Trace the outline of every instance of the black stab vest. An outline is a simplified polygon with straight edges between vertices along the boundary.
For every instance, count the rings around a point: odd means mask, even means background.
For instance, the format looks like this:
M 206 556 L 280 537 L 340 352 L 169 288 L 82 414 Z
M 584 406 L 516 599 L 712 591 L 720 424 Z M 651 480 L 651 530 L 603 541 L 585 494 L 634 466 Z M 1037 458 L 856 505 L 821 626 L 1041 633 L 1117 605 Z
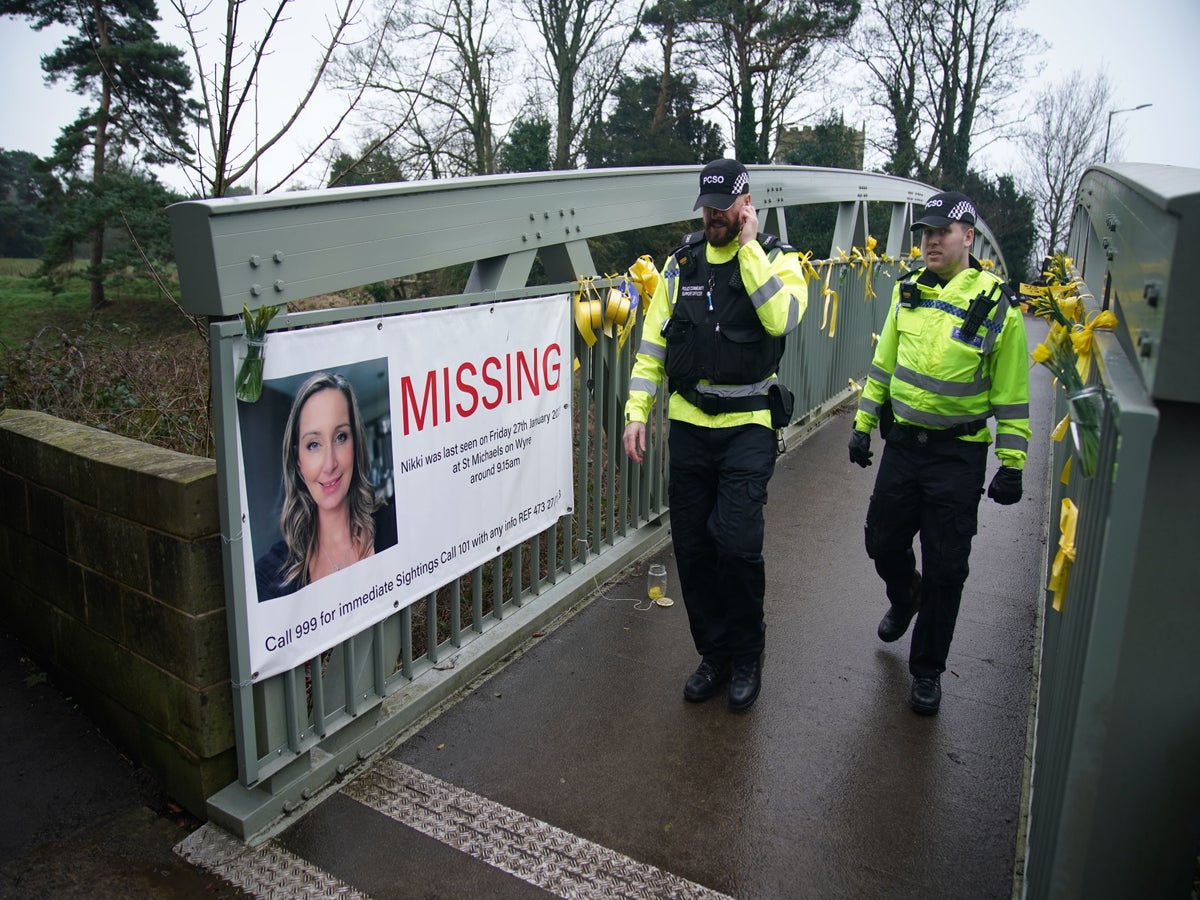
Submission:
M 674 253 L 679 267 L 679 288 L 674 308 L 663 332 L 667 342 L 666 371 L 672 391 L 690 391 L 701 378 L 718 385 L 754 384 L 775 375 L 784 350 L 785 338 L 772 336 L 763 327 L 741 279 L 740 265 L 736 257 L 722 265 L 711 265 L 706 258 L 703 231 L 686 235 L 682 246 Z M 757 236 L 766 251 L 780 243 L 775 235 L 761 234 Z

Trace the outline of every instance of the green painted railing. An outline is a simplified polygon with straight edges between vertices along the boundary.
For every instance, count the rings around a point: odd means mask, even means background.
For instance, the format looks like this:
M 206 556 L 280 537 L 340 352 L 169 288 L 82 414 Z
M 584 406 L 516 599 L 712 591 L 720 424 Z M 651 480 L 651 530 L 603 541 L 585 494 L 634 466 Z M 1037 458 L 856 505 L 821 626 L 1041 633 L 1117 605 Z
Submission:
M 239 465 L 234 444 L 236 406 L 231 378 L 235 344 L 243 336 L 242 305 L 280 304 L 465 263 L 473 267 L 461 294 L 279 314 L 271 330 L 303 328 L 352 319 L 400 316 L 424 310 L 575 292 L 583 278 L 606 279 L 593 263 L 589 241 L 619 232 L 675 223 L 680 236 L 696 226 L 690 212 L 698 184 L 699 166 L 498 176 L 181 203 L 170 208 L 184 304 L 194 314 L 209 316 L 214 396 L 239 780 L 208 799 L 210 819 L 245 839 L 268 833 L 529 638 L 594 594 L 596 587 L 667 539 L 664 441 L 657 439 L 642 466 L 629 465 L 619 447 L 623 405 L 638 333 L 622 349 L 608 337 L 591 346 L 576 337 L 579 366 L 575 397 L 575 499 L 573 516 L 304 665 L 258 683 L 251 677 L 246 642 L 240 504 L 230 473 Z M 778 166 L 751 168 L 751 184 L 764 228 L 809 251 L 804 236 L 787 234 L 788 209 L 830 203 L 837 209 L 832 245 L 813 254 L 834 259 L 809 282 L 809 311 L 787 348 L 780 375 L 796 394 L 793 437 L 854 395 L 851 379 L 863 379 L 894 281 L 910 248 L 912 213 L 935 189 L 910 181 L 858 172 Z M 989 231 L 983 226 L 974 251 L 981 259 L 1000 260 Z M 535 260 L 541 262 L 548 284 L 527 286 Z M 867 214 L 882 207 L 888 219 L 876 231 Z M 670 246 L 644 248 L 660 265 Z M 661 403 L 651 433 L 664 434 Z M 869 235 L 877 237 L 879 253 L 869 250 Z
M 1196 364 L 1195 338 L 1200 332 L 1200 296 L 1190 262 L 1200 242 L 1200 171 L 1162 166 L 1123 165 L 1090 169 L 1081 182 L 1068 248 L 1091 316 L 1106 308 L 1118 317 L 1117 329 L 1097 332 L 1089 381 L 1103 399 L 1095 474 L 1085 478 L 1070 440 L 1055 445 L 1056 473 L 1074 456 L 1069 486 L 1056 481 L 1050 506 L 1049 553 L 1051 568 L 1060 548 L 1059 514 L 1065 499 L 1078 509 L 1074 556 L 1061 612 L 1046 609 L 1029 808 L 1025 895 L 1031 897 L 1192 897 L 1200 840 L 1200 496 L 1195 460 L 1200 457 L 1200 368 Z M 1067 395 L 1059 389 L 1059 416 L 1068 414 Z

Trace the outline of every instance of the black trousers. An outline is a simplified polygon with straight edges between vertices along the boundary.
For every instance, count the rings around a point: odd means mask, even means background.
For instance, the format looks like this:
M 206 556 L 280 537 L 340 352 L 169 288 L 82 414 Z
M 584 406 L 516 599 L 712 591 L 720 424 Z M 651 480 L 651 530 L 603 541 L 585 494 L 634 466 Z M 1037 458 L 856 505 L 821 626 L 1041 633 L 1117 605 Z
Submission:
M 668 440 L 670 459 L 669 499 L 673 546 L 685 605 L 695 646 L 702 657 L 718 662 L 754 660 L 763 651 L 765 639 L 764 602 L 765 589 L 764 516 L 768 484 L 775 467 L 776 445 L 774 432 L 758 424 L 728 428 L 704 428 L 672 420 Z
M 971 541 L 977 530 L 978 504 L 983 491 L 988 445 L 954 439 L 920 444 L 912 440 L 889 440 L 885 447 L 865 523 L 865 547 L 886 587 L 889 603 L 901 609 L 912 607 L 912 588 L 917 572 L 912 540 L 919 533 L 922 554 L 920 604 L 911 638 L 909 668 L 914 678 L 940 675 L 945 669 L 959 609 L 963 587 L 968 576 Z

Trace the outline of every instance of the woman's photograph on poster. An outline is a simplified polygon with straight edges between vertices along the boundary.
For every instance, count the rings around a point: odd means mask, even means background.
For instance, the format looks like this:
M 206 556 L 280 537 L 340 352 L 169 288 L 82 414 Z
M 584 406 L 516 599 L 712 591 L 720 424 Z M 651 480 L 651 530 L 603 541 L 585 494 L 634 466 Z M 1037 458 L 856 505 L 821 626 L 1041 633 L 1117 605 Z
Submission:
M 289 595 L 396 544 L 397 534 L 387 360 L 383 358 L 264 381 L 262 397 L 254 404 L 238 403 L 252 550 L 258 602 Z

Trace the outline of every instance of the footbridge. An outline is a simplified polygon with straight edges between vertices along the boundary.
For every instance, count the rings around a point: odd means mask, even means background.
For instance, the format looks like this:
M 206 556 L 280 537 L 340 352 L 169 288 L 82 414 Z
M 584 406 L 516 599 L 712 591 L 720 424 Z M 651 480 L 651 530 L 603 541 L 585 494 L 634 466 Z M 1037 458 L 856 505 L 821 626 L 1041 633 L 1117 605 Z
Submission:
M 1187 345 L 1200 326 L 1200 303 L 1183 264 L 1200 237 L 1200 171 L 1123 164 L 1089 169 L 1079 188 L 1064 283 L 1037 296 L 1077 297 L 1088 341 L 1079 384 L 1069 391 L 1040 365 L 1031 372 L 1033 437 L 1024 501 L 1006 509 L 985 502 L 940 716 L 924 720 L 907 710 L 906 642 L 882 646 L 873 634 L 885 602 L 860 540 L 872 478 L 845 460 L 849 416 L 896 278 L 914 264 L 909 225 L 933 186 L 862 172 L 778 166 L 751 167 L 752 192 L 764 226 L 806 252 L 809 308 L 780 369 L 798 398 L 768 502 L 768 647 L 762 697 L 748 716 L 682 701 L 681 684 L 695 664 L 682 605 L 656 606 L 645 595 L 645 565 L 671 561 L 663 413 L 651 424 L 652 450 L 640 467 L 620 453 L 621 411 L 640 330 L 640 294 L 677 237 L 690 229 L 698 167 L 602 170 L 475 178 L 180 203 L 170 209 L 185 308 L 209 319 L 239 779 L 208 799 L 209 822 L 177 848 L 187 859 L 252 893 L 301 890 L 308 896 L 943 897 L 1187 896 L 1200 846 L 1200 647 L 1200 482 L 1191 466 L 1200 432 L 1200 382 Z M 300 615 L 307 593 L 262 602 L 251 574 L 276 518 L 278 472 L 253 461 L 279 458 L 279 423 L 302 374 L 340 368 L 354 384 L 367 421 L 375 491 L 396 506 L 402 541 L 376 555 L 389 560 L 448 522 L 489 539 L 442 564 L 447 581 L 406 559 L 386 589 L 333 579 L 359 601 L 329 609 L 329 622 L 357 616 L 362 628 L 319 641 L 325 614 Z M 416 454 L 418 421 L 451 421 L 451 373 L 434 351 L 461 342 L 464 354 L 544 322 L 561 358 L 569 428 L 551 442 L 552 412 L 526 420 L 537 456 L 506 456 L 520 477 L 563 466 L 557 500 L 449 504 L 451 460 Z M 541 356 L 542 383 L 517 342 L 508 369 L 531 390 L 560 384 Z M 1006 265 L 985 222 L 974 253 L 1002 272 Z M 1032 310 L 1027 319 L 1031 350 L 1053 337 Z M 262 338 L 245 311 L 280 306 Z M 348 306 L 330 296 L 366 286 L 369 301 Z M 430 380 L 404 382 L 409 361 Z M 1114 313 L 1116 327 L 1095 327 L 1101 311 Z

